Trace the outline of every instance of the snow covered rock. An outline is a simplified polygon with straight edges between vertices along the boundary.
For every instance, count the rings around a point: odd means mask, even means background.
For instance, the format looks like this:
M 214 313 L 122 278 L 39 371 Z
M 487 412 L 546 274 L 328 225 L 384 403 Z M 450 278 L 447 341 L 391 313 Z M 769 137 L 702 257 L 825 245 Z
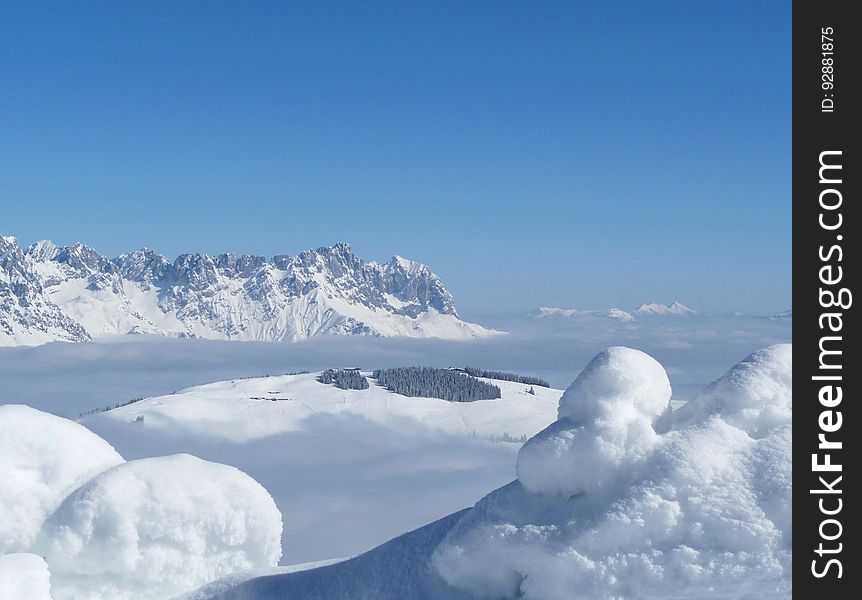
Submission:
M 669 418 L 674 427 L 663 433 L 645 431 L 645 425 L 658 416 L 670 392 L 656 366 L 631 351 L 611 349 L 592 362 L 560 401 L 560 421 L 525 444 L 518 462 L 519 480 L 486 496 L 453 527 L 431 560 L 446 583 L 477 598 L 547 600 L 639 598 L 644 600 L 704 598 L 778 599 L 790 597 L 791 535 L 790 346 L 774 346 L 751 355 L 711 386 L 692 405 Z M 627 460 L 610 460 L 628 452 Z M 606 442 L 598 432 L 612 434 Z
M 1 405 L 0 410 L 0 514 L 0 553 L 24 551 L 29 549 L 45 519 L 56 509 L 67 495 L 94 476 L 107 469 L 123 462 L 122 457 L 104 440 L 77 423 L 22 405 Z
M 520 450 L 517 466 L 518 479 L 532 492 L 566 497 L 603 490 L 613 482 L 625 480 L 641 465 L 658 442 L 658 436 L 652 424 L 669 409 L 671 389 L 667 375 L 659 363 L 645 353 L 625 347 L 612 347 L 595 357 L 562 396 L 558 411 L 559 420 L 529 440 Z
M 267 491 L 254 480 L 235 468 L 205 461 L 189 455 L 175 455 L 127 462 L 101 474 L 71 494 L 47 521 L 35 546 L 51 567 L 54 583 L 54 596 L 59 600 L 77 598 L 122 600 L 127 599 L 162 599 L 184 592 L 211 580 L 242 570 L 276 565 L 281 555 L 281 515 Z
M 52 600 L 50 589 L 50 576 L 47 565 L 43 559 L 35 554 L 21 553 L 0 555 L 0 600 Z
M 57 340 L 70 341 L 85 341 L 91 339 L 84 328 L 70 317 L 48 297 L 47 287 L 56 280 L 40 267 L 40 263 L 21 249 L 16 239 L 10 236 L 0 236 L 0 345 L 35 345 Z M 45 245 L 33 250 L 40 256 L 52 256 Z M 54 267 L 46 271 L 55 272 Z
M 318 335 L 354 335 L 431 337 L 451 339 L 469 339 L 498 333 L 460 319 L 452 296 L 435 273 L 426 266 L 397 256 L 383 264 L 363 261 L 345 242 L 304 252 L 296 256 L 278 255 L 269 260 L 260 256 L 182 254 L 172 262 L 147 248 L 108 259 L 82 243 L 60 248 L 46 240 L 22 250 L 14 237 L 0 237 L 0 345 L 34 345 L 56 340 L 81 341 L 106 336 L 136 333 L 237 340 L 294 341 Z

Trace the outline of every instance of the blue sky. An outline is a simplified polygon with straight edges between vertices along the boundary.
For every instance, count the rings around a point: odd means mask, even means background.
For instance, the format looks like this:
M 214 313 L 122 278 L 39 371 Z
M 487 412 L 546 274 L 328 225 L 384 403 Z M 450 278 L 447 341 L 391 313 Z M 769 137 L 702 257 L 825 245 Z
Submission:
M 677 299 L 703 311 L 768 313 L 790 307 L 791 195 L 790 2 L 471 2 L 465 3 L 111 2 L 0 3 L 0 231 L 27 243 L 47 237 L 61 244 L 82 241 L 109 255 L 147 245 L 171 257 L 181 252 L 291 253 L 344 240 L 367 259 L 382 259 L 396 253 L 431 264 L 452 289 L 463 313 L 524 310 L 541 305 L 593 308 Z

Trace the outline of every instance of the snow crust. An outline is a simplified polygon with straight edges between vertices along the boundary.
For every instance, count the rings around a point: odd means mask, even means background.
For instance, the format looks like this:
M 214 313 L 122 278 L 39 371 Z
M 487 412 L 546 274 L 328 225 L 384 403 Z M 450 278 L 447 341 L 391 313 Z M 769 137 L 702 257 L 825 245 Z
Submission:
M 175 455 L 127 462 L 101 474 L 71 494 L 46 523 L 36 544 L 37 551 L 45 556 L 55 577 L 54 594 L 58 600 L 78 598 L 123 600 L 127 599 L 166 598 L 189 590 L 208 581 L 241 570 L 276 565 L 281 555 L 281 515 L 267 491 L 251 478 L 235 468 L 205 461 L 189 455 Z
M 790 345 L 777 345 L 752 354 L 670 419 L 674 426 L 663 434 L 645 428 L 660 413 L 670 391 L 654 364 L 631 351 L 611 349 L 595 359 L 561 399 L 560 421 L 526 443 L 517 464 L 519 480 L 484 497 L 453 529 L 433 554 L 433 564 L 447 583 L 478 598 L 514 598 L 551 600 L 632 598 L 647 599 L 734 598 L 790 598 L 791 533 L 790 376 L 792 370 Z M 611 432 L 609 442 L 589 437 L 595 431 Z M 625 454 L 629 458 L 616 462 L 608 458 Z
M 106 441 L 79 424 L 23 405 L 1 405 L 0 410 L 0 514 L 0 554 L 27 551 L 35 538 L 43 522 L 60 504 L 69 493 L 96 475 L 107 469 L 123 462 L 122 457 Z
M 0 600 L 52 600 L 50 585 L 50 576 L 47 564 L 42 558 L 34 554 L 24 553 L 13 553 L 15 554 L 0 555 Z

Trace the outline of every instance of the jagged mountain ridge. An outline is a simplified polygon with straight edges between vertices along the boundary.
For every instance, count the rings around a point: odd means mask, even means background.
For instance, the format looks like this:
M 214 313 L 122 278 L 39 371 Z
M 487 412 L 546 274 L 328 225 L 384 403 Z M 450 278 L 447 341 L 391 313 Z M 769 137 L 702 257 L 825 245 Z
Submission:
M 109 335 L 136 333 L 226 339 L 273 341 L 293 341 L 324 334 L 427 337 L 458 339 L 490 335 L 496 332 L 460 320 L 452 296 L 437 275 L 425 265 L 397 256 L 384 263 L 364 262 L 345 242 L 304 252 L 296 256 L 278 255 L 272 258 L 226 253 L 215 256 L 203 254 L 182 254 L 172 261 L 147 248 L 109 259 L 82 243 L 61 248 L 46 240 L 22 249 L 14 237 L 0 237 L 0 345 L 37 344 L 55 340 L 82 341 Z

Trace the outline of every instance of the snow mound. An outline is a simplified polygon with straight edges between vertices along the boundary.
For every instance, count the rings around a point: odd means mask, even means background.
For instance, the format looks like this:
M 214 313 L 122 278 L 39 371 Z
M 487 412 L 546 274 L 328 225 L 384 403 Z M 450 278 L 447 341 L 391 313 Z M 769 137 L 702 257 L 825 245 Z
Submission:
M 620 346 L 609 348 L 598 355 L 589 363 L 561 398 L 558 413 L 559 418 L 570 418 L 575 421 L 589 421 L 604 417 L 611 418 L 623 411 L 632 411 L 656 418 L 667 409 L 671 393 L 671 386 L 664 368 L 653 358 L 644 352 Z
M 249 476 L 232 467 L 205 461 L 189 455 L 174 455 L 163 457 L 129 461 L 101 474 L 71 494 L 47 521 L 35 546 L 47 558 L 54 578 L 54 596 L 59 600 L 77 598 L 122 600 L 127 599 L 165 598 L 188 591 L 204 583 L 240 570 L 275 566 L 281 555 L 281 515 L 267 491 Z
M 752 354 L 731 369 L 721 378 L 709 386 L 692 400 L 675 412 L 674 419 L 678 427 L 702 421 L 715 414 L 720 414 L 724 420 L 745 431 L 753 437 L 762 437 L 777 428 L 790 423 L 792 415 L 791 397 L 792 375 L 792 346 L 788 344 L 779 344 L 762 349 Z
M 791 534 L 791 435 L 790 345 L 769 347 L 748 357 L 711 386 L 690 407 L 670 416 L 671 429 L 661 434 L 647 427 L 659 414 L 670 393 L 665 376 L 652 360 L 631 350 L 612 349 L 598 356 L 561 399 L 560 420 L 524 445 L 518 464 L 519 480 L 486 496 L 453 527 L 432 555 L 432 563 L 446 583 L 477 598 L 547 600 L 638 598 L 644 600 L 706 598 L 790 598 Z
M 21 553 L 0 555 L 0 600 L 52 600 L 50 589 L 50 576 L 47 565 L 43 559 L 35 554 Z
M 653 427 L 654 421 L 669 409 L 671 389 L 667 374 L 657 361 L 643 352 L 623 347 L 612 347 L 595 357 L 562 396 L 558 412 L 559 420 L 529 440 L 520 451 L 516 468 L 519 480 L 532 492 L 566 497 L 603 490 L 612 483 L 627 479 L 644 461 L 658 442 L 658 435 Z
M 0 554 L 4 553 L 29 550 L 43 522 L 61 503 L 69 493 L 99 473 L 123 462 L 123 458 L 105 441 L 77 423 L 22 405 L 2 405 L 0 409 L 0 513 Z

